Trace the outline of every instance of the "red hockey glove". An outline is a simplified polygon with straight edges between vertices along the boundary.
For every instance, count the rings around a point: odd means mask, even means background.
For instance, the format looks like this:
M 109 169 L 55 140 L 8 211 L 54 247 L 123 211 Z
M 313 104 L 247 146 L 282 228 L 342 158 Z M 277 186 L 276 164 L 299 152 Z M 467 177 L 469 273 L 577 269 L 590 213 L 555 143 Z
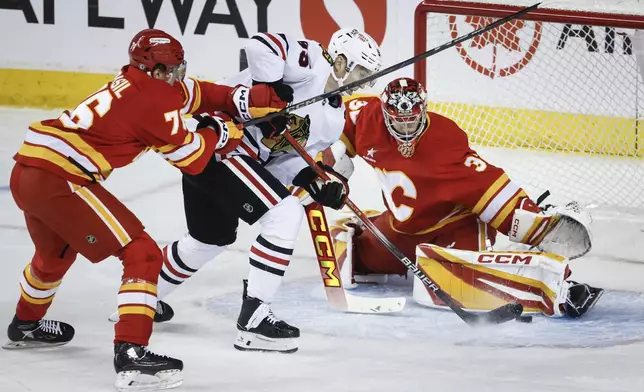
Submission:
M 270 113 L 279 111 L 287 106 L 290 102 L 282 100 L 273 87 L 267 84 L 258 84 L 250 88 L 242 85 L 236 86 L 232 93 L 234 102 L 238 110 L 240 116 L 244 121 L 265 116 Z

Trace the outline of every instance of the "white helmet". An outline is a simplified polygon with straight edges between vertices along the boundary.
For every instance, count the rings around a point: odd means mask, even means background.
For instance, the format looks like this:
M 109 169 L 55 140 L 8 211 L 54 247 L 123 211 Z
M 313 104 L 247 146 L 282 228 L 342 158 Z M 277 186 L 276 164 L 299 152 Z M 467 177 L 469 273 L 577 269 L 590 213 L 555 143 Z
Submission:
M 334 61 L 340 53 L 345 56 L 347 60 L 346 72 L 343 78 L 338 78 L 333 71 L 331 74 L 341 87 L 344 82 L 357 65 L 360 65 L 372 73 L 379 71 L 382 65 L 381 55 L 378 44 L 370 35 L 357 29 L 351 28 L 336 31 L 331 38 L 328 48 L 328 51 Z M 370 83 L 371 87 L 375 84 L 375 80 Z

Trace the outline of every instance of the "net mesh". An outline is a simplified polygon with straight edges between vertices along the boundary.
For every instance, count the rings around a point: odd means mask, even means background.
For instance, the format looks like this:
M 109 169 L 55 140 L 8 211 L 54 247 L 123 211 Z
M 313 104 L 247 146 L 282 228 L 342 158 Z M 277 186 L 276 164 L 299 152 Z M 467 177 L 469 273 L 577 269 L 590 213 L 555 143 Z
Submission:
M 618 24 L 608 27 L 567 23 L 565 16 L 558 22 L 516 20 L 428 59 L 426 66 L 426 85 L 430 102 L 430 109 L 454 120 L 468 133 L 472 145 L 487 160 L 504 168 L 512 178 L 534 193 L 549 190 L 562 200 L 574 199 L 586 205 L 599 205 L 644 208 L 644 94 L 643 71 L 638 67 L 637 54 L 644 49 L 644 32 L 620 28 Z M 427 30 L 425 46 L 430 49 L 490 23 L 495 19 L 488 17 L 428 12 L 426 16 Z

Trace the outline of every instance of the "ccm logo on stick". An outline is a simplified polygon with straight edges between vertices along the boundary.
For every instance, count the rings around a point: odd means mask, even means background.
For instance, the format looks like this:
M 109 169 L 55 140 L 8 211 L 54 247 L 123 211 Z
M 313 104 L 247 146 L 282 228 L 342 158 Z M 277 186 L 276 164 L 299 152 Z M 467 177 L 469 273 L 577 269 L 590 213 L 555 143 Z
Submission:
M 479 256 L 477 261 L 480 263 L 487 263 L 510 264 L 522 264 L 527 265 L 531 263 L 532 256 L 526 256 L 506 254 L 483 254 Z

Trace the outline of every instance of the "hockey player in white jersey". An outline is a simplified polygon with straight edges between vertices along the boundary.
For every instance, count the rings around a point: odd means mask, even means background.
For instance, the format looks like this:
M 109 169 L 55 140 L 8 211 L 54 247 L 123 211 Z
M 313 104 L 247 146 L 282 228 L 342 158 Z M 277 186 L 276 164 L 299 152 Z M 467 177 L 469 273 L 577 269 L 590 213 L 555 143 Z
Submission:
M 163 249 L 165 259 L 158 286 L 159 298 L 163 298 L 234 242 L 239 218 L 250 224 L 259 221 L 262 227 L 261 233 L 251 246 L 249 254 L 250 268 L 248 280 L 244 282 L 243 303 L 237 325 L 239 333 L 234 346 L 241 350 L 293 352 L 297 350 L 298 329 L 276 318 L 269 305 L 277 291 L 290 261 L 294 245 L 304 214 L 300 201 L 285 188 L 292 184 L 306 189 L 316 202 L 336 210 L 342 207 L 348 192 L 346 180 L 329 167 L 323 167 L 334 180 L 323 182 L 292 149 L 281 133 L 286 129 L 313 157 L 339 139 L 344 125 L 345 109 L 340 95 L 308 106 L 276 120 L 245 129 L 241 144 L 232 154 L 215 157 L 200 176 L 183 176 L 184 204 L 189 234 Z M 340 86 L 363 78 L 380 69 L 381 61 L 378 45 L 370 36 L 355 29 L 343 29 L 333 34 L 327 51 L 319 43 L 309 40 L 297 40 L 284 34 L 260 33 L 249 39 L 246 49 L 249 68 L 223 82 L 228 85 L 270 83 L 283 100 L 297 102 L 334 90 Z M 172 317 L 173 311 L 166 303 L 159 301 L 155 321 L 166 321 Z M 208 126 L 210 114 L 201 114 L 192 120 L 199 127 Z M 242 116 L 241 121 L 249 120 L 250 116 Z

